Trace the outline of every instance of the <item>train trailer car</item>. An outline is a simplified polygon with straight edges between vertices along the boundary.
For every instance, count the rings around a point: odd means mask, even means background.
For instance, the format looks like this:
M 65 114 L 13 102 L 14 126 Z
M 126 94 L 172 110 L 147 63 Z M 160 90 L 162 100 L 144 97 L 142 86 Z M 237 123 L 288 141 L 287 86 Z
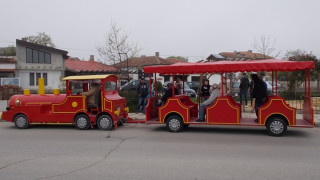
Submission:
M 59 89 L 54 89 L 52 94 L 44 94 L 44 84 L 43 79 L 39 78 L 39 87 L 38 94 L 30 94 L 29 90 L 25 89 L 23 95 L 15 95 L 10 98 L 8 106 L 5 112 L 2 113 L 2 119 L 14 123 L 17 128 L 25 129 L 26 128 L 33 124 L 74 124 L 77 129 L 87 129 L 96 125 L 102 130 L 109 130 L 121 123 L 125 122 L 127 118 L 129 109 L 126 106 L 126 100 L 118 95 L 117 86 L 118 77 L 115 75 L 110 74 L 106 75 L 95 75 L 71 76 L 63 78 L 66 85 L 66 94 L 60 94 Z M 88 100 L 89 96 L 93 96 L 94 102 L 89 103 Z M 96 90 L 91 90 L 94 84 L 96 86 Z M 89 92 L 93 92 L 90 95 Z
M 265 126 L 268 133 L 273 136 L 281 136 L 285 134 L 288 127 L 293 127 L 312 128 L 314 125 L 313 109 L 310 90 L 310 71 L 315 65 L 313 61 L 291 61 L 272 59 L 266 60 L 234 61 L 223 61 L 203 63 L 177 63 L 172 65 L 158 66 L 147 66 L 143 68 L 145 73 L 155 74 L 157 73 L 172 76 L 172 84 L 174 84 L 174 79 L 175 75 L 183 76 L 193 74 L 209 74 L 217 73 L 221 75 L 221 97 L 216 98 L 212 104 L 205 109 L 205 121 L 201 122 L 197 121 L 198 117 L 199 106 L 190 100 L 190 98 L 184 95 L 177 95 L 172 89 L 172 97 L 168 98 L 165 103 L 158 107 L 155 104 L 157 97 L 149 98 L 146 108 L 146 123 L 155 124 L 166 124 L 167 129 L 171 132 L 179 132 L 191 124 L 198 125 L 223 125 L 246 126 Z M 305 91 L 302 117 L 296 118 L 296 108 L 292 107 L 286 103 L 285 99 L 279 96 L 277 87 L 272 88 L 272 93 L 268 95 L 267 101 L 262 104 L 258 109 L 258 118 L 248 117 L 243 117 L 242 109 L 242 105 L 236 102 L 233 98 L 227 91 L 227 73 L 240 72 L 257 72 L 260 71 L 267 71 L 272 73 L 272 85 L 275 80 L 275 85 L 277 86 L 277 71 L 303 71 L 305 75 Z

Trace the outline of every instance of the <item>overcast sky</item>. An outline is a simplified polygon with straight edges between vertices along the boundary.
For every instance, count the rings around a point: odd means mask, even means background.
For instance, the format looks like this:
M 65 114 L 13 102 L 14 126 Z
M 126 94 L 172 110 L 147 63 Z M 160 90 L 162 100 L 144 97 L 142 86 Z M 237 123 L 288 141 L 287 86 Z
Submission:
M 160 52 L 160 56 L 164 57 L 172 55 L 179 56 L 186 56 L 192 61 L 203 59 L 211 54 L 226 51 L 245 51 L 251 49 L 254 38 L 258 38 L 265 34 L 272 40 L 276 40 L 275 48 L 284 54 L 288 50 L 294 50 L 299 49 L 313 52 L 319 59 L 320 55 L 319 45 L 320 41 L 320 0 L 193 0 L 73 0 L 56 0 L 52 1 L 38 0 L 1 0 L 1 6 L 0 15 L 1 19 L 0 38 L 0 48 L 15 44 L 15 39 L 30 35 L 34 35 L 38 32 L 44 32 L 50 35 L 57 47 L 69 52 L 69 56 L 89 59 L 89 55 L 94 54 L 97 60 L 99 57 L 95 47 L 102 43 L 105 36 L 109 29 L 111 21 L 115 22 L 130 34 L 130 40 L 137 43 L 142 49 L 139 55 L 153 55 L 156 51 Z

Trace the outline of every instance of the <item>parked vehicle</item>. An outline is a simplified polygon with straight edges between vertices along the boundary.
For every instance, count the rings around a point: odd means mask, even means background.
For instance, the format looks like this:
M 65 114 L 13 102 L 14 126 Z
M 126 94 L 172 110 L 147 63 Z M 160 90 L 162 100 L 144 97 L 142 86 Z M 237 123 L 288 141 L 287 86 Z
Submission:
M 137 88 L 140 82 L 140 80 L 132 80 L 130 81 L 122 86 L 121 86 L 119 90 L 122 91 L 136 91 Z M 147 87 L 149 87 L 149 80 L 146 80 Z
M 200 82 L 194 81 L 190 82 L 187 82 L 188 86 L 192 89 L 196 91 L 194 92 L 198 92 L 198 90 L 200 86 Z
M 188 86 L 187 82 L 184 82 L 184 89 L 185 95 L 192 97 L 196 97 L 196 91 L 192 89 Z M 170 83 L 172 83 L 172 81 L 167 81 L 163 84 L 162 88 L 162 92 L 165 92 L 167 88 L 167 85 Z

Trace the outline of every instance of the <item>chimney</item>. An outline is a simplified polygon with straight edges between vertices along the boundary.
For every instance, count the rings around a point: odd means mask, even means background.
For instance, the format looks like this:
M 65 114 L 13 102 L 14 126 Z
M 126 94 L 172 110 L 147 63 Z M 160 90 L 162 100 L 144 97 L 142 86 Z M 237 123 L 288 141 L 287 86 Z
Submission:
M 252 50 L 248 50 L 248 52 L 252 53 Z
M 94 55 L 90 55 L 90 59 L 88 60 L 93 61 L 94 61 Z
M 159 52 L 155 52 L 155 56 L 158 57 L 159 57 Z

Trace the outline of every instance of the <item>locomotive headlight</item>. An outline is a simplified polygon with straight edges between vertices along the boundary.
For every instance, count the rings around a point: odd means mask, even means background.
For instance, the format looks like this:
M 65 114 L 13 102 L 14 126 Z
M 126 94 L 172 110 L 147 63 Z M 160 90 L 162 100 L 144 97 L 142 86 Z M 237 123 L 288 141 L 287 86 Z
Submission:
M 18 99 L 16 99 L 15 103 L 18 107 L 19 106 L 21 105 L 21 101 Z
M 118 116 L 120 115 L 120 106 L 116 108 L 118 109 L 115 111 L 114 112 L 115 115 Z

